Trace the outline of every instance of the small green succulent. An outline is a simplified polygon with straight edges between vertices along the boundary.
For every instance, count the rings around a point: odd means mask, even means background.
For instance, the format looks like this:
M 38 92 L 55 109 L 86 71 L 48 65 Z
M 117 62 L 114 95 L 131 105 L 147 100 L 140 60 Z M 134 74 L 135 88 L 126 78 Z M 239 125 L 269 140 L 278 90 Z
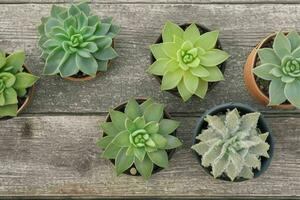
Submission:
M 162 76 L 161 90 L 169 90 L 177 87 L 178 90 L 183 100 L 186 101 L 194 94 L 201 98 L 204 98 L 206 94 L 208 86 L 208 82 L 216 82 L 224 79 L 223 75 L 218 66 L 226 60 L 229 56 L 226 52 L 215 48 L 219 33 L 218 31 L 213 31 L 205 33 L 201 35 L 196 25 L 192 23 L 185 31 L 180 27 L 172 22 L 167 22 L 164 27 L 162 34 L 163 43 L 150 45 L 150 49 L 156 61 L 149 67 L 148 72 L 155 75 Z
M 0 117 L 5 117 L 10 116 L 12 117 L 17 115 L 18 107 L 18 97 L 25 97 L 27 93 L 26 89 L 32 86 L 39 78 L 29 73 L 23 72 L 23 66 L 25 59 L 25 54 L 21 51 L 13 53 L 7 57 L 5 52 L 0 49 Z
M 39 42 L 39 46 L 42 50 L 42 58 L 46 60 L 44 70 L 44 74 L 49 75 L 60 74 L 62 78 L 76 75 L 79 71 L 86 75 L 95 76 L 98 71 L 106 71 L 109 60 L 110 60 L 118 56 L 112 46 L 112 40 L 119 32 L 119 27 L 113 24 L 112 23 L 112 18 L 100 20 L 98 16 L 92 14 L 87 3 L 81 3 L 76 5 L 72 5 L 68 8 L 53 5 L 51 12 L 51 16 L 41 19 L 42 23 L 38 28 L 40 36 Z
M 237 109 L 233 109 L 232 111 L 228 111 L 226 115 L 218 116 L 212 116 L 208 115 L 205 119 L 208 124 L 208 128 L 201 131 L 201 133 L 195 138 L 201 141 L 191 147 L 202 157 L 201 164 L 205 167 L 212 167 L 212 175 L 216 178 L 222 176 L 227 176 L 233 181 L 238 178 L 250 179 L 254 177 L 253 169 L 257 169 L 260 170 L 261 166 L 261 156 L 268 157 L 269 144 L 265 142 L 268 136 L 268 133 L 261 133 L 257 127 L 257 123 L 259 119 L 260 113 L 256 112 L 246 114 L 241 117 Z
M 97 142 L 98 147 L 105 149 L 103 153 L 103 157 L 115 160 L 116 170 L 118 175 L 122 173 L 134 165 L 138 172 L 146 179 L 150 178 L 153 170 L 154 164 L 162 168 L 166 168 L 168 164 L 168 155 L 166 150 L 177 148 L 182 144 L 178 138 L 171 135 L 179 127 L 179 122 L 168 119 L 163 119 L 164 113 L 164 108 L 163 104 L 155 103 L 151 98 L 139 105 L 135 99 L 130 99 L 126 105 L 124 112 L 113 110 L 108 111 L 112 122 L 106 122 L 101 124 L 101 127 L 104 133 L 104 137 Z
M 273 48 L 263 48 L 258 50 L 258 54 L 261 64 L 253 69 L 253 73 L 262 79 L 270 81 L 269 88 L 269 106 L 283 104 L 287 100 L 296 107 L 300 108 L 300 37 L 298 33 L 294 31 L 290 31 L 286 36 L 283 32 L 278 32 L 274 40 L 273 44 Z

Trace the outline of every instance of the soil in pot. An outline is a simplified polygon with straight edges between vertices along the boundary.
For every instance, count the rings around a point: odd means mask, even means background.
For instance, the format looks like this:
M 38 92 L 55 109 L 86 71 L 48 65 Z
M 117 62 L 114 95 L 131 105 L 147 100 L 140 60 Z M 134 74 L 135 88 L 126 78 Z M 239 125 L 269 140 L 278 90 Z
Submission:
M 135 167 L 134 163 L 129 169 L 123 172 L 125 174 L 135 176 L 141 176 Z M 123 112 L 125 111 L 125 107 L 127 103 L 126 101 L 113 109 L 119 111 Z M 170 150 L 166 150 L 166 151 L 168 155 L 168 160 L 170 160 L 174 154 L 176 150 L 177 149 L 172 149 Z M 158 166 L 153 163 L 154 165 L 153 169 L 152 174 L 154 174 L 164 169 Z M 141 104 L 148 99 L 145 98 L 136 98 L 135 100 L 140 104 Z M 164 118 L 167 119 L 171 119 L 171 117 L 169 113 L 165 110 L 164 111 Z M 106 122 L 111 122 L 111 119 L 109 115 L 108 115 L 106 119 Z M 115 166 L 115 161 L 114 159 L 110 159 L 110 160 Z M 170 135 L 176 136 L 176 130 Z M 105 132 L 104 134 L 103 132 L 103 137 L 106 136 Z
M 226 103 L 228 104 L 223 104 L 215 107 L 205 112 L 203 115 L 199 120 L 193 134 L 193 139 L 192 143 L 193 145 L 198 143 L 199 142 L 196 138 L 201 132 L 203 129 L 207 129 L 208 125 L 208 123 L 203 119 L 208 115 L 225 115 L 228 110 L 232 110 L 235 108 L 237 108 L 241 116 L 248 113 L 256 112 L 255 110 L 248 106 L 243 104 L 237 103 Z M 268 127 L 267 124 L 262 115 L 261 115 L 258 122 L 257 127 L 260 131 L 262 133 L 268 132 L 269 133 L 268 137 L 266 141 L 270 146 L 269 151 L 268 149 L 269 158 L 264 157 L 260 156 L 261 162 L 261 169 L 259 170 L 255 169 L 253 170 L 254 176 L 254 178 L 256 178 L 265 172 L 269 166 L 273 156 L 274 146 L 274 140 L 271 131 Z M 202 168 L 209 174 L 212 176 L 211 172 L 213 168 L 209 167 L 206 167 L 202 166 L 201 161 L 202 163 L 202 156 L 197 153 L 198 152 L 193 151 L 193 152 Z M 223 175 L 217 178 L 217 179 L 227 181 L 232 181 L 227 176 L 223 174 Z M 241 178 L 239 178 L 234 180 L 234 182 L 239 182 L 248 180 L 250 179 Z
M 202 25 L 196 24 L 201 35 L 207 32 L 210 32 L 211 30 Z M 180 97 L 180 95 L 176 87 L 172 89 L 167 91 L 171 92 L 174 95 Z M 226 61 L 219 65 L 218 66 L 219 68 L 222 72 L 224 75 L 225 69 Z M 208 91 L 209 91 L 219 82 L 209 82 L 208 85 Z M 156 79 L 160 84 L 161 85 L 162 80 L 162 76 L 154 75 Z M 161 43 L 163 42 L 162 37 L 162 33 L 156 41 L 155 44 Z M 216 48 L 222 50 L 221 44 L 218 38 L 216 45 Z M 192 25 L 189 23 L 184 24 L 179 26 L 184 30 L 190 25 Z M 153 64 L 156 60 L 151 52 L 151 58 L 150 56 L 151 64 Z

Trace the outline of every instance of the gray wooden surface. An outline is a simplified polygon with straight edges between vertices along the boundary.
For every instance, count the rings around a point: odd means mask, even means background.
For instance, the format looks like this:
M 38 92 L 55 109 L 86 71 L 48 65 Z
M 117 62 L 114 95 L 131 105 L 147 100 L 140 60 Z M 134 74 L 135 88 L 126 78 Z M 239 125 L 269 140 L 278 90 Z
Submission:
M 0 196 L 58 197 L 62 196 L 83 197 L 118 197 L 122 196 L 133 197 L 192 197 L 211 198 L 236 196 L 246 199 L 252 197 L 300 198 L 300 113 L 296 110 L 275 110 L 261 106 L 250 97 L 243 83 L 243 67 L 247 55 L 259 40 L 270 32 L 295 28 L 300 29 L 300 2 L 296 0 L 279 1 L 273 0 L 205 0 L 201 1 L 191 0 L 160 0 L 156 1 L 144 0 L 98 0 L 91 3 L 93 12 L 101 16 L 113 16 L 116 22 L 122 27 L 122 31 L 117 38 L 115 47 L 120 55 L 114 62 L 108 72 L 96 79 L 85 83 L 74 83 L 55 77 L 43 76 L 38 83 L 34 99 L 30 107 L 20 117 L 0 122 Z M 276 141 L 274 158 L 268 171 L 257 179 L 240 183 L 233 183 L 215 180 L 201 168 L 191 153 L 191 133 L 199 116 L 207 109 L 224 102 L 240 102 L 248 104 L 264 113 L 274 134 Z M 103 121 L 109 107 L 115 106 L 133 96 L 151 96 L 167 105 L 168 109 L 175 118 L 183 123 L 179 130 L 179 136 L 184 142 L 184 146 L 176 152 L 170 163 L 169 168 L 156 174 L 146 183 L 140 178 L 123 175 L 117 178 L 110 162 L 99 158 L 100 151 L 95 146 L 96 139 L 101 136 L 98 125 Z M 192 22 L 200 23 L 212 29 L 222 30 L 220 39 L 224 49 L 232 55 L 226 66 L 225 77 L 226 81 L 219 83 L 202 101 L 196 98 L 184 104 L 179 98 L 168 93 L 159 91 L 159 85 L 153 77 L 144 72 L 150 63 L 148 46 L 156 40 L 166 19 L 179 23 Z M 72 1 L 63 0 L 57 1 L 27 0 L 0 0 L 0 47 L 10 51 L 17 49 L 25 49 L 27 56 L 26 64 L 37 74 L 41 73 L 43 64 L 39 58 L 40 51 L 37 47 L 37 37 L 36 28 L 42 16 L 47 16 L 53 2 L 65 3 Z

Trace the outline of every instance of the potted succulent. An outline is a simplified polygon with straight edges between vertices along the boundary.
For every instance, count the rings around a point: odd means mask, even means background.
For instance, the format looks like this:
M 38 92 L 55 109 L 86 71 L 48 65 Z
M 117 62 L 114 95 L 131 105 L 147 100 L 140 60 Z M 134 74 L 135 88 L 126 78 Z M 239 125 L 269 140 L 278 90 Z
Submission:
M 194 132 L 193 144 L 192 148 L 199 162 L 204 169 L 215 178 L 233 181 L 242 181 L 260 176 L 268 167 L 273 154 L 273 141 L 271 133 L 265 121 L 260 113 L 245 105 L 235 103 L 229 103 L 218 106 L 206 112 L 203 117 L 199 120 L 198 124 Z
M 204 98 L 207 91 L 212 85 L 213 82 L 224 80 L 222 69 L 224 72 L 225 66 L 224 62 L 229 56 L 226 52 L 222 50 L 218 37 L 219 33 L 218 31 L 209 31 L 206 27 L 194 24 L 185 24 L 180 26 L 168 21 L 163 28 L 162 34 L 158 39 L 156 43 L 150 46 L 151 54 L 151 65 L 147 71 L 151 74 L 155 75 L 161 83 L 161 90 L 168 90 L 173 91 L 173 93 L 178 91 L 183 101 L 187 101 L 192 95 L 196 95 L 201 98 Z
M 11 54 L 8 54 L 1 50 L 0 51 L 0 118 L 17 116 L 17 114 L 21 112 L 28 104 L 33 95 L 33 91 L 35 82 L 39 79 L 37 76 L 32 75 L 28 68 L 24 64 L 25 59 L 25 55 L 23 51 L 18 51 Z
M 90 10 L 89 6 L 86 2 L 75 5 L 72 5 L 68 8 L 55 5 L 52 6 L 50 17 L 44 17 L 41 19 L 42 23 L 38 26 L 38 31 L 40 35 L 38 46 L 42 49 L 42 53 L 41 57 L 45 60 L 44 73 L 46 75 L 52 75 L 59 74 L 60 76 L 69 80 L 78 81 L 90 80 L 100 73 L 106 71 L 111 59 L 116 58 L 117 54 L 113 47 L 113 39 L 119 32 L 120 28 L 116 25 L 112 23 L 112 18 L 108 18 L 100 20 L 98 16 L 92 14 Z
M 151 99 L 131 99 L 126 103 L 121 104 L 115 108 L 110 110 L 105 123 L 100 124 L 103 131 L 103 137 L 98 140 L 97 146 L 104 149 L 102 156 L 105 158 L 110 159 L 116 168 L 117 176 L 124 172 L 130 175 L 140 175 L 145 179 L 149 179 L 152 174 L 168 166 L 168 160 L 170 159 L 176 148 L 182 145 L 181 141 L 176 136 L 176 130 L 179 126 L 179 122 L 169 119 L 171 118 L 164 108 L 164 105 L 155 102 Z
M 273 106 L 280 108 L 288 109 L 296 107 L 300 109 L 300 36 L 295 30 L 290 32 L 280 32 L 269 35 L 256 46 L 251 53 L 248 58 L 244 68 L 244 75 L 245 83 L 249 91 L 252 95 L 254 97 L 264 105 Z

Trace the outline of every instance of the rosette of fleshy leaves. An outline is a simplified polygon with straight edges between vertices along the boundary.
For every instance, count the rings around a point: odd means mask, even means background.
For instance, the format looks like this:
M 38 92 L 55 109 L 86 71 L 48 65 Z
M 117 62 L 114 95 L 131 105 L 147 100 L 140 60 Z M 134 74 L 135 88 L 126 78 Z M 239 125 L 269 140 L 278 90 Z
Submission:
M 237 109 L 233 109 L 232 111 L 228 111 L 225 116 L 212 116 L 208 115 L 205 120 L 208 124 L 208 128 L 201 131 L 201 133 L 196 138 L 200 142 L 192 146 L 192 149 L 202 156 L 201 163 L 204 167 L 212 167 L 211 173 L 215 178 L 220 177 L 229 177 L 231 181 L 233 181 L 239 178 L 252 179 L 254 176 L 253 169 L 261 170 L 261 156 L 269 158 L 268 152 L 270 145 L 265 142 L 269 134 L 270 133 L 261 133 L 257 126 L 260 115 L 258 112 L 250 113 L 240 116 Z
M 105 158 L 115 160 L 116 171 L 118 175 L 122 173 L 134 165 L 136 169 L 145 179 L 149 179 L 153 171 L 154 165 L 156 165 L 162 168 L 166 168 L 168 164 L 168 155 L 167 151 L 178 147 L 182 144 L 178 138 L 172 135 L 179 125 L 179 122 L 169 119 L 164 119 L 164 107 L 162 104 L 156 103 L 151 99 L 149 99 L 140 104 L 134 99 L 130 99 L 126 105 L 124 112 L 113 110 L 108 111 L 111 121 L 100 124 L 105 136 L 96 143 L 99 147 L 104 149 L 103 156 Z
M 269 106 L 283 104 L 287 100 L 293 105 L 298 108 L 300 108 L 300 38 L 299 34 L 295 31 L 291 31 L 286 35 L 282 32 L 278 32 L 274 40 L 272 48 L 263 48 L 258 50 L 258 54 L 260 61 L 260 65 L 253 69 L 253 73 L 260 78 L 270 81 L 269 88 Z
M 5 52 L 0 49 L 0 117 L 8 117 L 8 116 L 12 117 L 17 115 L 18 107 L 18 98 L 21 98 L 27 96 L 27 88 L 31 87 L 38 79 L 38 77 L 33 75 L 29 73 L 23 72 L 23 66 L 25 59 L 25 55 L 23 51 L 14 52 L 8 56 Z
M 61 77 L 67 77 L 75 75 L 79 72 L 81 72 L 86 75 L 95 76 L 98 71 L 107 71 L 108 61 L 118 56 L 112 46 L 112 40 L 119 32 L 119 27 L 112 23 L 112 18 L 100 20 L 98 16 L 92 14 L 90 10 L 89 5 L 85 2 L 67 8 L 54 5 L 51 10 L 51 16 L 41 19 L 42 23 L 38 28 L 39 34 L 40 34 L 39 45 L 42 50 L 42 58 L 46 60 L 44 70 L 44 74 L 49 75 L 60 74 Z
M 155 75 L 162 76 L 161 90 L 169 90 L 177 87 L 179 93 L 184 101 L 187 101 L 192 95 L 196 95 L 201 98 L 204 98 L 207 92 L 209 82 L 213 82 L 220 81 L 224 79 L 223 75 L 218 66 L 226 60 L 229 56 L 226 52 L 216 48 L 216 45 L 219 33 L 218 31 L 207 32 L 201 35 L 196 25 L 192 24 L 184 30 L 176 24 L 169 22 L 167 22 L 164 27 L 162 33 L 162 37 L 163 43 L 150 45 L 150 49 L 156 61 L 149 67 L 148 72 Z

